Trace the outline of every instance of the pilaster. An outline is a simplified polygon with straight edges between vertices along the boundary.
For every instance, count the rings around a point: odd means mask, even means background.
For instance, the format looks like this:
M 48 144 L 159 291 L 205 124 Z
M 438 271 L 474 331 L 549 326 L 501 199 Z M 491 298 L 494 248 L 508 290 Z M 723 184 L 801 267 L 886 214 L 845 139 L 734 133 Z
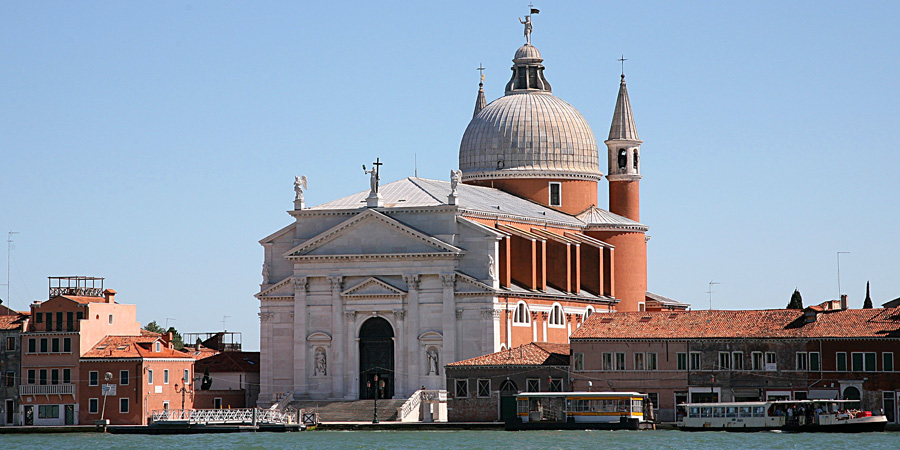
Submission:
M 332 299 L 332 320 L 334 345 L 335 365 L 334 376 L 332 376 L 332 397 L 338 397 L 343 396 L 346 392 L 344 380 L 341 374 L 345 373 L 347 364 L 346 361 L 349 357 L 349 349 L 345 341 L 343 309 L 342 300 L 340 295 L 342 291 L 343 277 L 339 276 L 327 277 L 331 287 Z
M 443 354 L 443 364 L 447 364 L 458 360 L 456 347 L 457 325 L 455 295 L 455 283 L 456 275 L 452 273 L 440 275 L 443 289 Z
M 309 389 L 308 377 L 306 372 L 307 364 L 307 355 L 308 351 L 306 339 L 308 335 L 307 320 L 307 304 L 308 282 L 307 277 L 297 277 L 293 279 L 294 295 L 293 334 L 293 354 L 294 366 L 293 380 L 294 386 L 293 388 L 295 397 L 300 398 L 304 398 L 308 395 Z
M 417 274 L 405 276 L 404 279 L 407 285 L 407 307 L 408 321 L 406 324 L 406 359 L 408 371 L 407 380 L 408 388 L 411 390 L 418 389 L 421 385 L 422 368 L 420 367 L 419 348 L 418 337 L 420 333 L 420 328 L 416 325 L 420 322 L 419 311 L 419 288 L 420 276 Z

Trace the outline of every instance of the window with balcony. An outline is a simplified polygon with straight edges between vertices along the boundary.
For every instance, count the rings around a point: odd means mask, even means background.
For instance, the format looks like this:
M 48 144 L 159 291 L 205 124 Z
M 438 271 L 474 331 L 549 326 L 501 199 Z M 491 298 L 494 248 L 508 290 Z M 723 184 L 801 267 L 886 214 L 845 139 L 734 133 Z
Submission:
M 54 385 L 58 385 L 60 380 L 59 375 L 61 374 L 60 373 L 59 369 L 51 369 L 50 373 L 51 375 L 51 384 Z
M 29 369 L 27 372 L 27 384 L 35 384 L 36 382 L 36 370 L 34 369 Z
M 71 369 L 62 369 L 62 382 L 65 384 L 70 384 L 71 382 Z
M 38 373 L 39 375 L 39 384 L 42 385 L 47 385 L 48 383 L 48 373 L 47 369 L 39 369 Z
M 62 331 L 63 329 L 63 312 L 56 312 L 56 331 Z
M 74 331 L 74 313 L 72 312 L 67 312 L 66 315 L 66 330 L 69 331 Z

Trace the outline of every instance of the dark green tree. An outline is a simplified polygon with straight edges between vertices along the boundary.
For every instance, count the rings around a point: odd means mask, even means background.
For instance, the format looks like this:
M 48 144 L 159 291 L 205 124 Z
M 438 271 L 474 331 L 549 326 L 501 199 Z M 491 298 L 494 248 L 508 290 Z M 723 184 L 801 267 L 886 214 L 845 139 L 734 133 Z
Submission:
M 798 289 L 795 289 L 792 295 L 789 303 L 786 309 L 803 309 L 802 297 Z
M 869 281 L 867 281 L 866 294 L 863 306 L 863 309 L 869 309 L 873 308 L 873 304 L 871 299 L 870 296 Z
M 167 332 L 172 333 L 173 337 L 172 342 L 176 350 L 181 350 L 184 346 L 183 340 L 181 335 L 174 327 L 170 327 Z
M 212 380 L 210 376 L 209 375 L 209 369 L 207 366 L 204 370 L 204 375 L 201 382 L 201 386 L 200 389 L 203 390 L 209 390 L 212 384 Z
M 144 328 L 145 330 L 156 333 L 163 334 L 165 333 L 165 330 L 161 327 L 154 321 L 149 322 Z

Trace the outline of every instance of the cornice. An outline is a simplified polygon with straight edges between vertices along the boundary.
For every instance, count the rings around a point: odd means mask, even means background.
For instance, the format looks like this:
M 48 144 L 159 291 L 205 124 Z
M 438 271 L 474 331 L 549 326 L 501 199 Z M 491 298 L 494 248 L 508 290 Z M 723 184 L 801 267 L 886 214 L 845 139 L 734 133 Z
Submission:
M 543 170 L 504 170 L 494 170 L 463 173 L 462 177 L 462 181 L 486 180 L 507 179 L 564 179 L 573 180 L 596 181 L 602 180 L 603 176 L 602 172 L 577 172 L 565 171 Z

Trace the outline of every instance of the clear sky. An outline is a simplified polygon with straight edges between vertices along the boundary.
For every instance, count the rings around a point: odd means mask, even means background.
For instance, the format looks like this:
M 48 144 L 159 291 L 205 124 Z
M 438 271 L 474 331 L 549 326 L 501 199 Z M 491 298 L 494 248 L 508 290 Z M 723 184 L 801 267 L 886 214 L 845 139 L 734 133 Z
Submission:
M 296 2 L 5 2 L 0 3 L 0 232 L 15 231 L 11 269 L 11 300 L 2 285 L 0 296 L 18 310 L 47 296 L 47 275 L 104 276 L 120 302 L 137 304 L 140 322 L 167 321 L 183 332 L 221 330 L 243 331 L 245 348 L 258 349 L 258 290 L 263 252 L 258 240 L 290 223 L 293 175 L 307 175 L 309 206 L 369 188 L 360 166 L 381 157 L 384 182 L 412 175 L 417 157 L 419 176 L 444 180 L 457 164 L 459 142 L 473 111 L 480 65 L 484 63 L 488 101 L 502 96 L 515 50 L 525 41 L 517 18 L 528 12 L 524 1 Z M 708 309 L 708 283 L 714 280 L 713 308 L 784 308 L 796 286 L 810 305 L 838 295 L 837 254 L 841 250 L 841 286 L 855 308 L 862 304 L 867 279 L 876 305 L 900 296 L 898 223 L 900 99 L 899 2 L 604 2 L 580 2 L 537 2 L 532 41 L 542 52 L 554 93 L 580 110 L 603 145 L 614 108 L 622 54 L 642 149 L 642 222 L 649 224 L 649 290 Z M 601 183 L 601 207 L 606 207 L 606 181 Z

